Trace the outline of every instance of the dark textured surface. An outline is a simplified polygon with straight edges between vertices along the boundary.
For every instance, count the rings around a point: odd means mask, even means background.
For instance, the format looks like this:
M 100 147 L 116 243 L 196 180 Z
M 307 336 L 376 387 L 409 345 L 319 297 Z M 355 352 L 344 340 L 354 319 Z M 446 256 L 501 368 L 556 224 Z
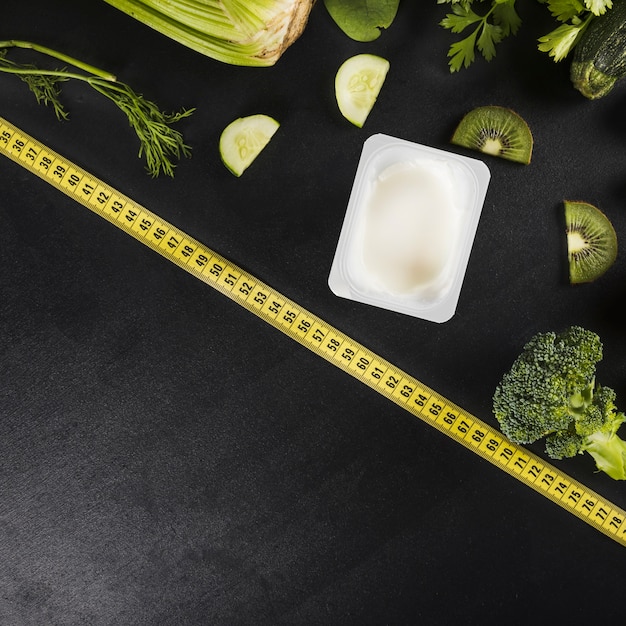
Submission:
M 623 588 L 624 548 L 334 368 L 4 158 L 0 163 L 0 625 L 393 624 L 599 623 L 617 616 Z M 496 60 L 450 76 L 445 59 L 451 37 L 436 26 L 445 9 L 434 2 L 404 3 L 394 27 L 371 45 L 352 42 L 337 29 L 318 2 L 306 32 L 273 69 L 235 68 L 204 58 L 152 32 L 102 2 L 12 0 L 2 13 L 1 37 L 34 40 L 105 67 L 167 109 L 196 106 L 198 111 L 181 125 L 194 156 L 180 164 L 175 179 L 149 179 L 136 156 L 136 141 L 115 107 L 81 85 L 65 84 L 64 96 L 72 121 L 57 123 L 51 111 L 36 105 L 23 82 L 0 74 L 0 114 L 226 256 L 484 420 L 491 421 L 491 393 L 500 376 L 532 333 L 579 324 L 597 331 L 605 341 L 605 357 L 597 376 L 626 403 L 623 254 L 599 282 L 573 289 L 567 285 L 561 203 L 565 197 L 597 203 L 611 218 L 620 237 L 626 233 L 624 85 L 603 101 L 587 102 L 569 86 L 567 64 L 555 65 L 534 49 L 545 9 L 528 2 L 519 8 L 527 24 L 518 38 L 500 48 Z M 438 325 L 335 298 L 326 281 L 362 143 L 370 134 L 381 132 L 445 149 L 454 126 L 467 109 L 483 104 L 509 105 L 529 121 L 537 142 L 530 167 L 489 159 L 492 179 L 455 318 Z M 343 59 L 358 52 L 382 53 L 392 64 L 383 92 L 363 130 L 342 120 L 334 102 L 333 77 Z M 261 112 L 275 116 L 283 125 L 259 160 L 238 180 L 221 165 L 216 145 L 221 129 L 235 117 Z M 621 506 L 626 506 L 625 486 L 594 473 L 589 459 L 580 457 L 561 467 Z

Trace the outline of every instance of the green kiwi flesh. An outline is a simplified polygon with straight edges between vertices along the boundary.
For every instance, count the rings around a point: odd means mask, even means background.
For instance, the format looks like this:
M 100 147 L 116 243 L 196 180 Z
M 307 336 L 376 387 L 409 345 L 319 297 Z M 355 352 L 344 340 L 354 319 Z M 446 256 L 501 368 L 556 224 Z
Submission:
M 570 201 L 564 201 L 570 284 L 588 283 L 596 279 L 606 272 L 616 260 L 618 247 L 616 233 L 611 222 L 605 214 L 596 207 L 586 202 Z
M 451 142 L 456 145 L 480 151 L 484 153 L 529 165 L 532 155 L 533 137 L 529 127 L 524 119 L 512 110 L 501 106 L 482 106 L 469 111 L 462 119 L 453 134 Z

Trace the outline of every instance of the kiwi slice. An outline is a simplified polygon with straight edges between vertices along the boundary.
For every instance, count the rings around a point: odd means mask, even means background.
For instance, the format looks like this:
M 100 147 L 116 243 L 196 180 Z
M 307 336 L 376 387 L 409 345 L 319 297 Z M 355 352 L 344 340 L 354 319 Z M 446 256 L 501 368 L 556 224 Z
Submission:
M 572 201 L 564 201 L 567 241 L 570 283 L 575 284 L 591 282 L 606 272 L 615 261 L 617 254 L 617 236 L 612 224 L 606 215 L 596 207 L 586 202 Z
M 524 164 L 530 163 L 532 154 L 533 142 L 532 134 L 528 125 L 524 119 L 512 110 L 501 106 L 482 106 L 472 110 L 464 116 L 454 132 L 451 143 Z

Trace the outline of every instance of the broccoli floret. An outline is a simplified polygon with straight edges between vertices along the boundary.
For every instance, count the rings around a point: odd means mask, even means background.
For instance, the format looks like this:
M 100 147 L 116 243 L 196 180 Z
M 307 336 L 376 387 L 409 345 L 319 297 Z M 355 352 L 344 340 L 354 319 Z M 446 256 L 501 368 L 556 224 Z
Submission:
M 626 414 L 617 411 L 615 404 L 616 392 L 609 387 L 597 386 L 595 380 L 596 366 L 603 356 L 603 346 L 597 334 L 576 325 L 559 334 L 552 332 L 538 334 L 530 340 L 496 388 L 493 399 L 493 410 L 503 432 L 512 442 L 526 444 L 545 438 L 546 452 L 550 458 L 560 459 L 588 452 L 594 458 L 597 468 L 615 479 L 626 480 L 626 443 L 617 436 L 617 430 L 626 419 Z

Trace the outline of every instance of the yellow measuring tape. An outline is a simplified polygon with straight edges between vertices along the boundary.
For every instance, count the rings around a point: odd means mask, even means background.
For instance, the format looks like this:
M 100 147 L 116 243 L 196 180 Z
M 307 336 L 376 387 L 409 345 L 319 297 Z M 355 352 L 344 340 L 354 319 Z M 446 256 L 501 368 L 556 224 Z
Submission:
M 0 117 L 0 150 L 6 156 L 194 276 L 205 282 L 304 346 L 490 462 L 626 547 L 626 512 L 524 448 L 510 442 L 500 432 L 457 406 L 419 381 L 270 287 L 179 229 L 37 141 Z

